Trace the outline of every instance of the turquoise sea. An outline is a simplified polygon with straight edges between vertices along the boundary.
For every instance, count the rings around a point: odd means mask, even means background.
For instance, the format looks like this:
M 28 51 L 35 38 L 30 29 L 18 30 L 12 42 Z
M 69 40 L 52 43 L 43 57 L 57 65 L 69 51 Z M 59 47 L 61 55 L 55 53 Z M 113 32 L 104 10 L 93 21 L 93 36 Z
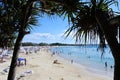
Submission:
M 73 64 L 76 63 L 81 64 L 87 68 L 85 69 L 87 69 L 95 73 L 95 72 L 97 73 L 104 74 L 109 76 L 113 76 L 114 65 L 114 61 L 110 50 L 108 46 L 107 48 L 106 46 L 105 51 L 102 57 L 101 56 L 102 52 L 99 50 L 97 50 L 98 46 L 99 45 L 90 45 L 86 46 L 60 46 L 54 47 L 51 49 L 53 53 L 54 51 L 56 54 L 57 55 L 61 57 L 70 61 L 73 60 Z M 105 61 L 107 64 L 107 66 L 105 66 Z

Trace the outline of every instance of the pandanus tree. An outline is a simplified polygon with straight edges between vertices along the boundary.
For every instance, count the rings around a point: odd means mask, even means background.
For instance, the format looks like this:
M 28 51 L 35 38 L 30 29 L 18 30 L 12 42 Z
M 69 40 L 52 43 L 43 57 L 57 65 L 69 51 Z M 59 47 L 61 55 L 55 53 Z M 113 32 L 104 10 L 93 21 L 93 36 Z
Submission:
M 38 6 L 32 2 L 34 1 L 28 0 L 29 1 L 25 0 L 27 1 L 23 0 L 14 0 L 12 1 L 6 2 L 10 4 L 7 5 L 13 6 L 11 8 L 13 7 L 14 13 L 13 18 L 15 18 L 15 21 L 12 22 L 16 22 L 15 27 L 16 25 L 17 34 L 16 32 L 17 36 L 14 47 L 13 55 L 10 67 L 8 78 L 8 80 L 14 80 L 15 78 L 15 71 L 17 63 L 18 53 L 21 43 L 22 40 L 25 35 L 30 33 L 29 29 L 31 28 L 31 25 L 35 25 L 37 21 L 36 18 L 38 14 L 38 10 L 34 9 L 35 8 Z
M 27 4 L 25 0 L 4 0 L 0 2 L 0 13 L 1 11 L 0 18 L 0 42 L 1 40 L 0 45 L 2 47 L 7 47 L 11 45 L 13 42 L 14 44 L 14 48 L 13 55 L 12 59 L 9 73 L 8 78 L 8 80 L 14 80 L 15 68 L 17 64 L 18 51 L 20 47 L 21 43 L 22 40 L 25 35 L 29 33 L 29 29 L 31 28 L 31 25 L 35 25 L 37 20 L 36 19 L 38 14 L 38 10 L 32 8 L 36 8 L 37 5 L 32 3 L 31 2 L 33 1 L 28 1 Z
M 8 41 L 9 43 L 10 41 L 9 46 L 12 41 L 14 44 L 14 48 L 13 55 L 11 63 L 9 72 L 8 76 L 8 80 L 14 80 L 15 78 L 15 71 L 17 63 L 18 53 L 21 43 L 22 40 L 25 35 L 30 33 L 30 29 L 32 28 L 31 25 L 36 25 L 37 20 L 36 20 L 38 16 L 40 13 L 40 12 L 44 13 L 45 12 L 49 14 L 52 14 L 50 10 L 48 10 L 48 4 L 50 5 L 54 5 L 52 4 L 47 3 L 43 1 L 41 1 L 41 2 L 37 0 L 2 0 L 4 1 L 0 1 L 0 9 L 1 13 L 0 18 L 0 41 L 1 39 L 0 45 L 1 47 L 6 46 L 8 46 Z
M 7 4 L 12 10 L 14 15 L 10 15 L 14 18 L 14 21 L 12 21 L 16 24 L 13 25 L 17 35 L 14 45 L 14 48 L 13 55 L 11 63 L 9 72 L 8 76 L 8 80 L 14 80 L 15 78 L 15 71 L 17 63 L 18 53 L 22 40 L 23 39 L 25 35 L 30 33 L 30 29 L 33 27 L 30 25 L 36 25 L 37 21 L 37 17 L 39 16 L 40 17 L 42 13 L 52 14 L 51 11 L 52 7 L 50 6 L 54 4 L 52 4 L 47 2 L 35 0 L 13 0 L 11 1 L 5 1 L 6 4 L 7 2 Z M 49 10 L 48 8 L 49 5 Z

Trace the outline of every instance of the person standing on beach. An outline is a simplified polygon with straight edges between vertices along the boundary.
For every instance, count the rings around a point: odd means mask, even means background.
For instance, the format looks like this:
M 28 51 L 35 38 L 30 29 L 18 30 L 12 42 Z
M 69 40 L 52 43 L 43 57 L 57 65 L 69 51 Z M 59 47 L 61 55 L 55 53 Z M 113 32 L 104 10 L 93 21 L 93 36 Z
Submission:
M 105 67 L 107 71 L 107 62 L 105 62 Z
M 107 67 L 107 62 L 105 62 L 105 67 Z
M 55 52 L 53 52 L 51 56 L 55 55 Z
M 71 60 L 71 63 L 73 63 L 73 60 Z

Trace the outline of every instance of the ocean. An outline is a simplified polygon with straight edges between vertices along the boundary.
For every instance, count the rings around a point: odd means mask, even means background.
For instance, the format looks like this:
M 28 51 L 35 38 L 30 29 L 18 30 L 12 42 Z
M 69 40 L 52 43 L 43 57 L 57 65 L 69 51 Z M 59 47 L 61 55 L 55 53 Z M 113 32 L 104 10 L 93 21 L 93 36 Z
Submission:
M 97 50 L 98 46 L 99 45 L 89 45 L 87 46 L 62 46 L 52 47 L 51 51 L 57 53 L 55 54 L 61 57 L 70 61 L 73 61 L 73 64 L 76 63 L 80 64 L 86 67 L 86 69 L 95 73 L 95 72 L 100 74 L 104 74 L 109 76 L 113 76 L 114 68 L 114 60 L 109 47 L 107 46 L 105 49 L 105 51 L 102 56 L 102 52 L 99 50 Z

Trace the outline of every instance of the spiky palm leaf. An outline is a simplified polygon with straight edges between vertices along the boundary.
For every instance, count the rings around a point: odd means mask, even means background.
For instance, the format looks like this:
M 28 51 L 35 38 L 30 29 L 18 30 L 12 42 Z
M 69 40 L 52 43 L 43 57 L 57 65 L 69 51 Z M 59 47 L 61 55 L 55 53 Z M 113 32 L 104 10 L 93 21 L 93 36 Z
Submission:
M 105 38 L 104 34 L 99 27 L 98 23 L 97 22 L 95 16 L 96 18 L 95 14 L 96 16 L 96 11 L 103 11 L 105 12 L 108 19 L 110 18 L 110 16 L 108 12 L 109 10 L 108 5 L 113 2 L 114 2 L 116 1 L 102 0 L 90 0 L 90 3 L 85 4 L 81 6 L 74 17 L 72 17 L 72 26 L 66 31 L 67 37 L 74 29 L 75 34 L 74 32 L 74 37 L 75 37 L 77 42 L 78 41 L 84 40 L 85 43 L 88 41 L 96 39 L 98 39 L 99 36 L 100 43 L 100 47 L 103 48 L 105 47 Z M 67 14 L 69 14 L 68 12 Z M 69 15 L 68 17 L 70 17 Z

